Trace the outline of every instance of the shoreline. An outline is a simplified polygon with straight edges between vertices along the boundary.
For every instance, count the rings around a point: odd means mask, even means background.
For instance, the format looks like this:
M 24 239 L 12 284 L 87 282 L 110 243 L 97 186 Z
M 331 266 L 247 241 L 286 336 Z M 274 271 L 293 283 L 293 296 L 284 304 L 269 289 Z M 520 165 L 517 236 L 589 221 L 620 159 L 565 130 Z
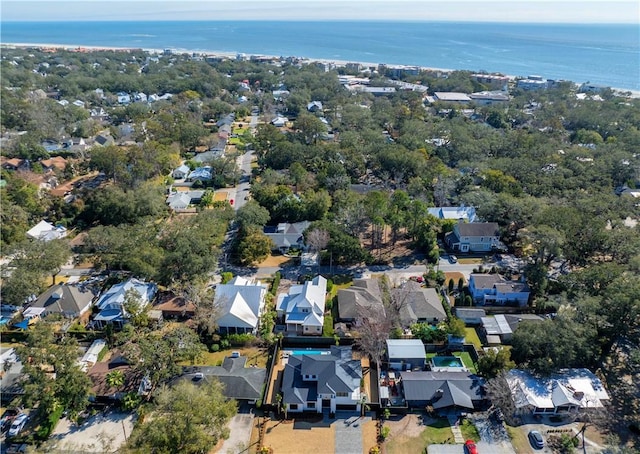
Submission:
M 0 48 L 28 48 L 33 47 L 38 48 L 61 49 L 69 51 L 83 49 L 89 51 L 128 51 L 139 50 L 151 54 L 160 54 L 164 53 L 166 49 L 134 47 L 100 46 L 76 44 L 44 43 L 0 43 Z M 207 56 L 235 58 L 238 54 L 246 54 L 241 51 L 230 51 L 200 50 L 177 48 L 167 48 L 170 50 L 177 53 L 199 54 Z M 344 66 L 349 63 L 356 63 L 368 67 L 381 65 L 387 63 L 381 62 L 380 63 L 345 60 L 341 60 L 322 58 L 316 58 L 301 56 L 295 57 L 312 62 L 318 62 L 328 64 L 334 64 L 338 66 Z M 429 71 L 452 72 L 458 70 L 443 68 L 427 67 L 416 65 L 388 64 L 390 66 L 405 67 L 418 67 L 422 70 Z M 612 87 L 608 87 L 617 94 L 630 93 L 632 98 L 640 98 L 640 90 Z M 491 74 L 500 74 L 505 77 L 508 77 L 511 81 L 525 76 L 518 76 L 506 74 L 500 72 L 488 73 Z M 274 59 L 283 58 L 283 56 L 256 54 L 251 54 Z M 573 85 L 580 85 L 572 80 Z M 477 72 L 475 70 L 467 69 L 467 71 Z

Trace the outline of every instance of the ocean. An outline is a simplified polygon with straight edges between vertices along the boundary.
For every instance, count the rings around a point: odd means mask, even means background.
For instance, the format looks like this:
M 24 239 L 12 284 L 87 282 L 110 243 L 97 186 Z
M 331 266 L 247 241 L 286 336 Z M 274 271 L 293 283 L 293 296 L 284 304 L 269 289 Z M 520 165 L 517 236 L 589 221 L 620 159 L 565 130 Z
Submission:
M 346 61 L 410 65 L 434 68 L 495 72 L 516 76 L 540 75 L 546 78 L 570 80 L 577 83 L 590 82 L 628 90 L 640 90 L 640 26 L 632 24 L 546 24 L 423 22 L 337 21 L 333 22 L 245 21 L 128 21 L 124 22 L 1 22 L 0 38 L 1 43 L 50 43 L 54 44 L 220 52 L 299 57 Z

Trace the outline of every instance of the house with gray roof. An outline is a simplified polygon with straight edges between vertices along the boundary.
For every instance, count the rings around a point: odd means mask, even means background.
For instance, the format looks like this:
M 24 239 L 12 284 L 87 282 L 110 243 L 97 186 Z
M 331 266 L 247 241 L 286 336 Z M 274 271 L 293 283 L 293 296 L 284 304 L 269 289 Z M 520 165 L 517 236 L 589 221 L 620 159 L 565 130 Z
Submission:
M 360 411 L 362 395 L 360 389 L 360 382 L 363 377 L 361 361 L 353 359 L 351 347 L 344 347 L 332 346 L 330 350 L 317 354 L 290 354 L 284 369 L 281 389 L 283 397 L 282 401 L 286 406 L 288 412 L 297 412 L 310 411 L 320 413 L 326 408 L 333 412 L 339 409 Z
M 493 274 L 471 273 L 469 280 L 469 290 L 475 304 L 488 305 L 509 305 L 526 306 L 528 302 L 530 294 L 530 290 L 526 282 L 509 280 L 498 274 Z
M 454 410 L 460 410 L 467 411 L 481 408 L 486 401 L 483 387 L 484 383 L 482 379 L 468 372 L 453 372 L 413 371 L 411 372 L 401 372 L 400 379 L 406 403 L 410 408 L 424 408 L 429 405 L 437 411 L 445 413 Z
M 204 167 L 199 167 L 190 172 L 187 178 L 188 180 L 193 182 L 198 181 L 209 181 L 213 178 L 212 171 L 212 166 L 202 166 Z
M 308 220 L 295 223 L 280 223 L 276 226 L 265 226 L 263 230 L 264 234 L 272 240 L 276 250 L 277 249 L 284 254 L 291 248 L 295 248 L 304 249 L 304 238 L 303 233 L 308 228 L 311 223 Z
M 92 291 L 88 286 L 57 284 L 49 288 L 36 299 L 30 306 L 33 308 L 45 308 L 43 316 L 51 314 L 59 314 L 69 318 L 73 318 L 81 316 L 89 310 L 96 295 Z
M 346 289 L 340 289 L 337 294 L 338 312 L 338 321 L 349 323 L 355 323 L 357 318 L 364 316 L 369 312 L 385 313 L 384 306 L 382 302 L 382 294 L 377 279 L 357 279 L 353 281 L 352 286 Z
M 409 281 L 401 288 L 392 289 L 392 293 L 396 299 L 400 304 L 400 320 L 403 327 L 407 328 L 416 323 L 427 323 L 436 325 L 447 318 L 438 292 L 433 288 L 422 288 L 417 282 Z
M 312 280 L 306 282 L 302 285 L 295 285 L 290 288 L 288 293 L 279 295 L 276 307 L 278 316 L 283 318 L 288 332 L 293 332 L 304 335 L 322 335 L 323 330 L 327 280 L 323 276 L 319 275 Z
M 190 171 L 190 167 L 186 164 L 182 164 L 182 165 L 175 169 L 172 173 L 172 177 L 176 179 L 184 179 L 189 175 Z
M 166 202 L 171 209 L 175 211 L 182 211 L 187 209 L 191 205 L 198 204 L 201 200 L 204 195 L 205 191 L 203 190 L 192 190 L 190 191 L 185 191 L 173 192 L 167 197 Z
M 454 225 L 454 229 L 445 236 L 445 240 L 447 244 L 453 251 L 466 252 L 486 252 L 504 250 L 505 246 L 500 240 L 500 234 L 498 224 L 494 222 L 477 222 L 467 223 L 460 221 Z
M 228 398 L 244 402 L 254 403 L 262 398 L 263 385 L 265 384 L 267 373 L 266 369 L 252 366 L 247 368 L 247 357 L 241 356 L 232 356 L 225 357 L 221 366 L 205 367 L 184 367 L 181 375 L 170 382 L 174 384 L 180 381 L 187 381 L 198 386 L 216 379 L 224 384 L 223 394 Z
M 419 339 L 387 339 L 386 343 L 387 347 L 386 354 L 389 369 L 400 370 L 424 369 L 426 360 L 426 350 L 423 342 Z
M 454 312 L 456 317 L 464 321 L 466 325 L 481 325 L 481 318 L 486 316 L 486 312 L 484 309 L 463 307 L 455 307 Z

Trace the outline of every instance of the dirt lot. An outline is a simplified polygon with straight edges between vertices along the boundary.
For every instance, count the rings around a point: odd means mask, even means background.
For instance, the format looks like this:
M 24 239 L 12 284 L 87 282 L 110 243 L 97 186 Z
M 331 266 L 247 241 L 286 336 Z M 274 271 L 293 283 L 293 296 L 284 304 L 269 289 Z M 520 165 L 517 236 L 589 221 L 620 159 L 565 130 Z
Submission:
M 66 419 L 60 420 L 51 438 L 52 442 L 61 450 L 68 450 L 68 452 L 89 452 L 102 453 L 115 451 L 122 445 L 133 430 L 134 420 L 133 414 L 129 413 L 110 412 L 106 414 L 101 413 L 89 418 L 82 426 L 77 426 Z

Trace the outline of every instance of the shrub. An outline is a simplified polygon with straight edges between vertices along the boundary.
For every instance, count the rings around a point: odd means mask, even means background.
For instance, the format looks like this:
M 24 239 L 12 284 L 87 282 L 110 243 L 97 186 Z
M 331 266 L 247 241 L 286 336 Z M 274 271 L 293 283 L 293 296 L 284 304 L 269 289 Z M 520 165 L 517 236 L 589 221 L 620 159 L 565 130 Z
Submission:
M 214 353 L 219 351 L 220 349 L 220 344 L 219 344 L 215 343 L 217 344 L 212 344 L 210 347 L 210 352 L 212 352 Z
M 247 346 L 252 344 L 256 339 L 252 334 L 230 334 L 227 338 L 231 346 Z
M 59 407 L 49 414 L 46 420 L 39 427 L 36 432 L 36 438 L 42 440 L 46 440 L 54 429 L 62 415 L 64 410 L 63 406 L 57 406 Z
M 326 288 L 327 292 L 331 292 L 333 288 L 334 284 L 332 279 L 328 279 L 327 281 Z
M 233 279 L 233 274 L 230 272 L 223 272 L 221 275 L 221 283 L 224 284 L 228 283 L 229 281 Z
M 381 428 L 380 433 L 380 437 L 383 441 L 387 439 L 390 434 L 391 430 L 390 427 L 386 426 L 385 426 Z

